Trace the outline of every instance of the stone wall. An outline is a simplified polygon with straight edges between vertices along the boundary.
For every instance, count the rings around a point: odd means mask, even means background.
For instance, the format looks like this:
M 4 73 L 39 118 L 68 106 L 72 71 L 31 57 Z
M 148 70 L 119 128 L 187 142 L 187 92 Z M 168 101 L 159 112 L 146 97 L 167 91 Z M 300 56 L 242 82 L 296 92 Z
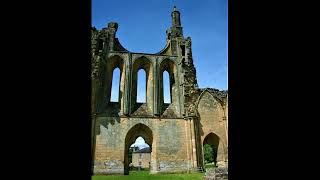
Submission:
M 227 132 L 228 134 L 227 127 L 225 105 L 226 101 L 214 93 L 209 90 L 204 90 L 199 97 L 197 104 L 197 108 L 199 119 L 199 133 L 201 137 L 201 144 L 203 144 L 206 137 L 212 134 L 218 137 L 219 140 L 217 150 L 217 160 L 219 164 L 226 162 L 228 157 L 227 148 Z
M 133 136 L 134 141 L 138 136 L 142 136 L 150 146 L 152 150 L 151 157 L 151 169 L 152 173 L 163 172 L 185 172 L 193 168 L 190 155 L 190 129 L 189 122 L 183 119 L 168 119 L 146 118 L 125 118 L 103 117 L 96 118 L 99 122 L 96 140 L 94 171 L 95 174 L 111 174 L 115 173 L 119 174 L 123 174 L 124 172 L 125 151 L 129 151 L 124 147 L 129 147 L 134 142 L 126 142 L 126 136 L 130 129 L 136 125 L 142 124 L 150 128 L 153 137 L 149 137 L 138 130 Z M 152 139 L 152 142 L 148 142 L 148 139 Z

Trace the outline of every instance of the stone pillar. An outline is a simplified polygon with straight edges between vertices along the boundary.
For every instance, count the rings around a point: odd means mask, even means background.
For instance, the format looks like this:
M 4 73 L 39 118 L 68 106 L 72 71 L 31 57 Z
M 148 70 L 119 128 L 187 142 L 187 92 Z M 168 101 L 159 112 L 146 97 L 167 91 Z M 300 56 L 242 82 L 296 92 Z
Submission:
M 223 142 L 220 140 L 217 153 L 217 157 L 216 161 L 218 166 L 221 167 L 219 166 L 225 167 L 225 162 L 226 164 L 225 159 L 225 148 Z
M 131 63 L 132 55 L 133 54 L 129 53 L 129 60 L 124 62 L 125 63 L 124 67 L 125 71 L 125 77 L 124 88 L 124 99 L 123 114 L 125 115 L 129 115 L 130 111 L 131 95 Z
M 91 166 L 92 170 L 91 168 L 91 173 L 95 172 L 94 171 L 94 167 L 95 153 L 96 137 L 95 139 L 96 135 L 96 113 L 93 113 L 92 116 L 92 127 L 91 132 L 92 130 L 91 146 L 91 158 L 92 156 Z
M 228 133 L 227 120 L 225 116 L 224 115 L 223 119 L 222 123 L 223 121 L 223 125 L 225 129 L 226 143 L 227 145 L 228 143 Z
M 155 128 L 153 132 L 153 137 L 154 135 L 152 145 L 151 159 L 150 166 L 151 166 L 150 169 L 150 174 L 155 174 L 159 172 L 159 167 L 157 159 L 157 147 L 158 135 L 157 137 L 158 133 L 158 121 L 155 121 Z
M 222 165 L 219 165 L 227 168 L 228 168 L 228 95 L 227 97 L 224 110 L 223 124 L 225 128 L 225 135 L 226 139 L 225 140 L 225 144 L 223 145 L 224 161 Z
M 196 168 L 197 166 L 197 162 L 196 147 L 195 132 L 194 122 L 194 118 L 190 118 L 190 128 L 191 140 L 192 150 L 193 168 Z
M 153 143 L 152 147 L 151 158 L 150 167 L 151 165 L 150 170 L 150 174 L 156 174 L 158 171 L 157 156 L 156 143 Z
M 196 147 L 197 164 L 198 169 L 199 167 L 203 167 L 203 160 L 202 151 L 203 147 L 200 133 L 198 132 L 200 131 L 199 128 L 199 121 L 198 117 L 195 117 L 193 120 L 195 131 Z
M 127 72 L 125 61 L 122 65 L 121 69 L 120 80 L 120 85 L 119 100 L 120 110 L 119 115 L 122 116 L 124 115 L 125 97 L 125 82 L 127 78 L 126 77 L 126 70 Z M 111 88 L 110 93 L 112 90 Z M 111 93 L 110 94 L 111 96 Z
M 181 81 L 180 77 L 183 77 L 183 74 L 181 72 L 181 68 L 178 64 L 176 67 L 177 69 L 175 75 L 176 73 L 176 80 L 175 85 L 176 83 L 176 89 L 178 92 L 178 97 L 177 102 L 178 104 L 177 103 L 178 110 L 177 108 L 179 115 L 179 117 L 182 117 L 182 112 L 184 104 L 182 96 L 183 96 L 183 88 L 180 83 Z
M 191 153 L 192 149 L 191 140 L 190 125 L 189 118 L 187 117 L 184 118 L 185 122 L 185 128 L 186 140 L 187 144 L 186 142 L 187 149 L 186 147 L 187 152 L 186 156 L 188 161 L 188 171 L 190 171 L 190 169 L 192 166 L 192 157 Z
M 153 87 L 154 92 L 153 109 L 153 114 L 157 116 L 160 115 L 159 104 L 160 100 L 159 89 L 159 67 L 158 67 L 159 65 L 157 61 L 159 60 L 157 59 L 153 66 L 153 84 L 154 82 Z

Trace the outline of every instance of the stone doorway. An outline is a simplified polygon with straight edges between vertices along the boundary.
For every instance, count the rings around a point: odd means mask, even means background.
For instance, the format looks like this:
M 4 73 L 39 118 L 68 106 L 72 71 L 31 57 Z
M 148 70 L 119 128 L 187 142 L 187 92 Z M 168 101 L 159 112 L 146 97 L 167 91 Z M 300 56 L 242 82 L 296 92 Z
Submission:
M 151 162 L 155 153 L 152 153 L 153 134 L 151 129 L 147 126 L 143 124 L 139 123 L 132 127 L 128 132 L 125 139 L 124 159 L 124 174 L 127 175 L 129 174 L 129 169 L 130 171 L 129 164 L 129 149 L 131 145 L 135 143 L 135 142 L 138 137 L 142 137 L 145 141 L 145 143 L 149 145 L 151 154 L 150 156 Z M 151 168 L 150 169 L 151 171 Z
M 216 165 L 218 160 L 222 158 L 220 157 L 222 152 L 219 151 L 219 147 L 220 139 L 217 135 L 213 133 L 209 133 L 205 138 L 203 142 L 203 155 L 204 165 L 205 165 L 204 148 L 205 145 L 209 145 L 211 148 L 213 152 L 212 153 L 212 157 L 214 165 Z M 221 144 L 220 146 L 222 146 Z M 218 157 L 219 155 L 219 159 Z

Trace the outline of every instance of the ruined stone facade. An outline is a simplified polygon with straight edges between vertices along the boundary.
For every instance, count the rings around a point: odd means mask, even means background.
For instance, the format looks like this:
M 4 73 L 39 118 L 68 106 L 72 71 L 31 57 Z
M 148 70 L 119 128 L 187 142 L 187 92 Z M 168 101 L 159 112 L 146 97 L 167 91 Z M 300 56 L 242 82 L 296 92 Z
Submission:
M 218 151 L 216 159 L 220 167 L 228 164 L 228 139 L 227 92 L 209 88 L 204 89 L 198 88 L 195 69 L 193 61 L 190 37 L 184 38 L 180 18 L 180 12 L 175 9 L 171 12 L 172 26 L 166 31 L 167 41 L 165 48 L 156 54 L 138 53 L 128 51 L 122 46 L 116 36 L 118 24 L 113 22 L 109 23 L 107 27 L 100 30 L 92 28 L 92 136 L 93 170 L 94 174 L 128 174 L 128 149 L 140 135 L 151 148 L 151 154 L 150 173 L 169 172 L 188 172 L 197 170 L 204 165 L 203 156 L 203 144 L 208 143 L 214 146 Z M 137 103 L 137 73 L 142 68 L 146 73 L 147 90 L 146 95 L 146 103 Z M 110 102 L 113 72 L 115 68 L 120 68 L 119 102 Z M 169 72 L 171 104 L 164 103 L 163 90 L 163 71 Z

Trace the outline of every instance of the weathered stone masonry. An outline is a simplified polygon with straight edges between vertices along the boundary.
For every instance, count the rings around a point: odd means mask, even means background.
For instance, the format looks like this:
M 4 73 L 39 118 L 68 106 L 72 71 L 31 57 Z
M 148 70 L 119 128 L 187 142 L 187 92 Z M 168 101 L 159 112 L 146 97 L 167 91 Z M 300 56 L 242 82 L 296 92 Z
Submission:
M 203 167 L 203 143 L 208 143 L 215 146 L 218 150 L 217 161 L 220 166 L 227 165 L 228 157 L 227 119 L 227 92 L 209 88 L 203 89 L 198 88 L 195 68 L 193 62 L 190 37 L 184 38 L 180 18 L 180 12 L 175 9 L 171 13 L 172 25 L 167 31 L 167 42 L 165 48 L 158 53 L 152 54 L 130 52 L 124 48 L 116 37 L 118 23 L 110 22 L 107 27 L 100 30 L 92 28 L 92 136 L 93 170 L 94 174 L 128 174 L 128 147 L 141 135 L 151 147 L 151 173 L 166 172 L 188 172 Z M 145 70 L 147 82 L 146 103 L 137 103 L 137 74 L 140 69 Z M 113 71 L 116 67 L 120 69 L 119 102 L 110 102 Z M 171 104 L 164 103 L 163 90 L 163 71 L 168 71 L 170 80 Z

